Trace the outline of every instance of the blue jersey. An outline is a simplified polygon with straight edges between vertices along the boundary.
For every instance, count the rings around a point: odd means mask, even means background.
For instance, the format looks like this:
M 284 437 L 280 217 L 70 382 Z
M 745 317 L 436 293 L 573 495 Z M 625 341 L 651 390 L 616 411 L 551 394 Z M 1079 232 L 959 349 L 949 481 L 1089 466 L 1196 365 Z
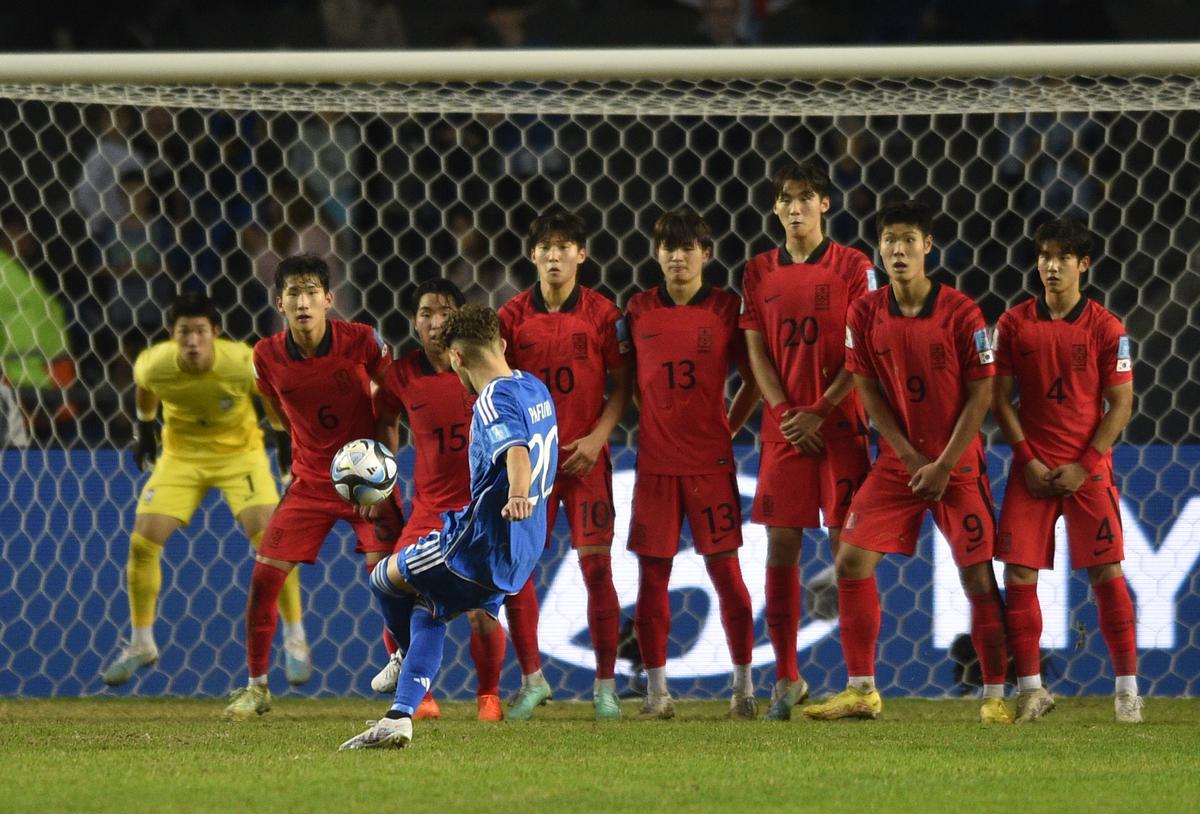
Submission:
M 514 371 L 512 376 L 495 379 L 483 389 L 474 405 L 469 448 L 471 502 L 463 509 L 447 514 L 442 534 L 445 563 L 452 573 L 481 586 L 504 593 L 516 593 L 527 581 L 546 544 L 547 507 L 558 465 L 558 432 L 555 409 L 549 392 L 540 379 L 523 371 Z M 532 469 L 529 499 L 534 507 L 532 517 L 515 523 L 500 516 L 508 499 L 509 481 L 504 453 L 515 445 L 528 448 Z

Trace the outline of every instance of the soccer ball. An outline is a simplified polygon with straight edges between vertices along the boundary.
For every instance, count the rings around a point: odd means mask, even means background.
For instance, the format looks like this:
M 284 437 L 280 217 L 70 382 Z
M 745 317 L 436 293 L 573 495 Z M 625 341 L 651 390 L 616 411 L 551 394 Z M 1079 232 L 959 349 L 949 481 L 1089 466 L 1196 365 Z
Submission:
M 397 468 L 395 456 L 383 445 L 374 439 L 358 439 L 345 444 L 332 458 L 330 474 L 335 489 L 342 498 L 357 506 L 368 506 L 376 504 L 390 496 L 396 484 Z

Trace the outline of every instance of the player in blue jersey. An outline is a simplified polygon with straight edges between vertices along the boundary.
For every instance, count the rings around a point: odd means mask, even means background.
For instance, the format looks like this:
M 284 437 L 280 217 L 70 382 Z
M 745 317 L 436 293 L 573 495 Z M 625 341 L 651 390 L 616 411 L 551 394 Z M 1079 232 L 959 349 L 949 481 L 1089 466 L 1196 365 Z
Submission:
M 484 306 L 467 305 L 447 317 L 441 330 L 441 342 L 449 351 L 450 364 L 469 392 L 479 395 L 473 409 L 469 449 L 471 502 L 460 510 L 445 513 L 443 526 L 407 548 L 379 562 L 371 574 L 371 585 L 380 601 L 386 624 L 405 654 L 391 709 L 374 726 L 342 744 L 341 750 L 407 746 L 412 737 L 412 715 L 441 667 L 447 620 L 476 607 L 496 617 L 506 595 L 516 593 L 527 581 L 545 545 L 548 496 L 553 488 L 558 459 L 558 428 L 551 395 L 539 378 L 507 366 L 497 313 Z

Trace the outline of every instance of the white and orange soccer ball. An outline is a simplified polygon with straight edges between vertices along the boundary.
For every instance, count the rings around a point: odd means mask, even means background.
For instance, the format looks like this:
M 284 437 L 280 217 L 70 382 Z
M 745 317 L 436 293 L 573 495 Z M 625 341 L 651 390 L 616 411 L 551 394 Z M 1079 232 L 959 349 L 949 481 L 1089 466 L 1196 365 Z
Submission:
M 330 474 L 334 488 L 342 498 L 357 506 L 370 506 L 378 503 L 390 496 L 395 487 L 398 469 L 395 457 L 384 445 L 373 439 L 358 439 L 345 444 L 332 458 Z

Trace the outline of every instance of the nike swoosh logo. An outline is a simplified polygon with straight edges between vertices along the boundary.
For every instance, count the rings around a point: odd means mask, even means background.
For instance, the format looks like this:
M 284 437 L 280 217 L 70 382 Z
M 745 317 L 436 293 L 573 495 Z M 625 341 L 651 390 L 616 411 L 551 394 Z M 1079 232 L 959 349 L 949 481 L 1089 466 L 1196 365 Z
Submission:
M 528 349 L 533 347 L 538 343 L 535 342 L 531 343 L 519 344 L 519 349 L 523 350 Z
M 641 339 L 648 340 L 660 336 L 661 332 L 659 333 L 642 334 L 638 336 Z
M 425 403 L 413 404 L 410 408 L 410 410 L 414 411 L 422 409 L 428 405 L 426 401 Z
M 297 391 L 300 387 L 294 387 L 287 389 L 282 389 L 278 392 L 282 395 L 290 394 Z
M 766 303 L 770 302 L 782 296 L 782 293 L 778 293 L 764 298 L 763 302 Z
M 1032 350 L 1026 351 L 1020 351 L 1022 357 L 1025 357 L 1030 355 L 1034 353 L 1036 353 L 1036 349 Z
M 887 355 L 891 353 L 891 349 L 887 349 L 880 351 L 875 351 L 874 354 L 878 356 L 883 356 Z
M 723 541 L 729 535 L 722 535 L 717 537 L 712 538 L 711 543 L 712 545 L 716 545 Z
M 1092 550 L 1093 556 L 1099 556 L 1111 550 L 1111 546 L 1106 546 L 1101 548 Z
M 967 545 L 966 550 L 968 553 L 976 550 L 984 544 L 985 540 L 981 540 L 975 543 Z

